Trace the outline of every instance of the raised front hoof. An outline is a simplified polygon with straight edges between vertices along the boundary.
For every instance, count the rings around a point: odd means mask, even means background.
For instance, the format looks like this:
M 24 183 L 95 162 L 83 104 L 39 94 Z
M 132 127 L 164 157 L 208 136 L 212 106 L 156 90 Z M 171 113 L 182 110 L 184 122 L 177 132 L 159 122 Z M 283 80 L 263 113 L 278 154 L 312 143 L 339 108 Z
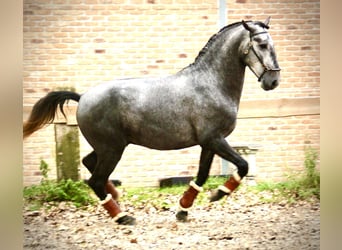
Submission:
M 178 211 L 176 215 L 177 220 L 182 222 L 186 222 L 188 217 L 188 212 L 186 211 L 181 211 L 183 210 L 179 211 Z
M 126 215 L 120 218 L 116 221 L 119 225 L 136 225 L 136 220 L 135 218 L 131 216 Z
M 223 198 L 225 195 L 229 195 L 228 194 L 219 189 L 212 191 L 210 199 L 210 202 L 214 202 L 219 200 Z

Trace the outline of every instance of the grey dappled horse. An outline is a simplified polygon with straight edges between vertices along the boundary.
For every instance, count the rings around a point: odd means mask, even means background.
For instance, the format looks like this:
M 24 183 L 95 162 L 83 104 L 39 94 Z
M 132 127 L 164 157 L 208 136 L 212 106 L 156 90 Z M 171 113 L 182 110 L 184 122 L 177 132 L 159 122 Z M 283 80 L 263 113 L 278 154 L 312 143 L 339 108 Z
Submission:
M 187 220 L 188 211 L 208 177 L 211 164 L 215 154 L 236 165 L 237 170 L 225 183 L 212 193 L 210 200 L 215 201 L 232 192 L 248 172 L 248 163 L 232 149 L 225 139 L 234 129 L 243 85 L 246 65 L 255 74 L 264 90 L 271 90 L 277 87 L 279 83 L 280 71 L 271 37 L 267 31 L 270 18 L 263 22 L 242 21 L 226 26 L 210 38 L 193 63 L 171 76 L 152 78 L 141 78 L 117 80 L 98 85 L 81 95 L 68 91 L 55 91 L 49 93 L 35 104 L 28 120 L 24 126 L 24 137 L 28 136 L 48 123 L 53 121 L 57 107 L 63 112 L 63 104 L 70 99 L 78 102 L 77 119 L 80 130 L 94 150 L 81 161 L 92 174 L 88 183 L 99 198 L 102 205 L 118 224 L 135 224 L 135 218 L 121 211 L 117 202 L 118 196 L 114 186 L 108 180 L 120 159 L 127 145 L 135 144 L 158 150 L 171 150 L 200 145 L 201 151 L 198 174 L 195 181 L 191 181 L 188 189 L 179 201 L 179 210 L 176 216 L 179 220 Z

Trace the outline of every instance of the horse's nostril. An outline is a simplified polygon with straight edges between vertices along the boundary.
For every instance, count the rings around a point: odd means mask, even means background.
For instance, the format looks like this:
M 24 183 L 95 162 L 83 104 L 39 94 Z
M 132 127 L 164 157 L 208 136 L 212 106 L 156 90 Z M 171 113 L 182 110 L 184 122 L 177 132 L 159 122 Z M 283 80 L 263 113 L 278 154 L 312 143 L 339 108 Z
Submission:
M 272 83 L 272 87 L 274 88 L 278 86 L 278 81 L 276 80 L 275 79 Z

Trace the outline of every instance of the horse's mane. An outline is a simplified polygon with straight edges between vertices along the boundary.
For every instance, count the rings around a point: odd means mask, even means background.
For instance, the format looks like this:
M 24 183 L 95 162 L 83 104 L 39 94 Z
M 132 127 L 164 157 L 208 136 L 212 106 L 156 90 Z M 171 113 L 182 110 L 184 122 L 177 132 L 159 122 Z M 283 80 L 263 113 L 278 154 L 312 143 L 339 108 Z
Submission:
M 228 25 L 222 28 L 216 33 L 210 37 L 210 38 L 206 44 L 200 51 L 196 58 L 195 57 L 195 62 L 204 55 L 212 44 L 216 41 L 220 34 L 221 34 L 225 31 L 229 29 L 231 29 L 241 24 L 241 22 L 237 22 Z
M 218 32 L 211 36 L 211 37 L 206 44 L 200 51 L 196 58 L 195 59 L 194 63 L 198 61 L 208 50 L 212 44 L 216 41 L 221 34 L 227 30 L 234 28 L 242 23 L 241 20 L 240 22 L 236 22 L 223 27 Z M 258 25 L 264 28 L 267 28 L 268 30 L 268 26 L 263 23 L 264 22 L 256 21 L 257 22 L 250 21 L 246 21 L 246 23 L 252 22 L 256 25 Z

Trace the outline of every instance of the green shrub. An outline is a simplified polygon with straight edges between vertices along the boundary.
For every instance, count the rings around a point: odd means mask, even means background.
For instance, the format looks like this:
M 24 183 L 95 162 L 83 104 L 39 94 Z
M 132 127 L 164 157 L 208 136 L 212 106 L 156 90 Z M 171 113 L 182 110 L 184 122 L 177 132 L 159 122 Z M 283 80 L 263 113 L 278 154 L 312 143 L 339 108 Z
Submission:
M 62 180 L 58 182 L 50 180 L 46 180 L 42 182 L 38 185 L 29 186 L 24 188 L 24 197 L 27 201 L 42 205 L 45 202 L 55 202 L 68 201 L 73 202 L 75 206 L 80 207 L 95 203 L 95 199 L 90 196 L 91 191 L 87 185 L 82 181 L 73 181 L 70 179 L 67 180 Z
M 92 192 L 88 185 L 82 181 L 74 181 L 70 179 L 66 180 L 62 180 L 58 182 L 54 180 L 48 180 L 47 177 L 49 169 L 45 161 L 41 160 L 40 169 L 42 173 L 43 179 L 39 185 L 34 185 L 24 188 L 23 193 L 25 199 L 35 207 L 39 207 L 45 202 L 53 202 L 70 201 L 77 207 L 85 206 L 90 204 L 94 204 L 95 200 L 90 194 Z
M 298 200 L 303 200 L 308 199 L 314 197 L 320 199 L 320 174 L 316 167 L 316 163 L 318 156 L 316 151 L 310 147 L 305 149 L 305 159 L 304 163 L 305 171 L 304 173 L 299 175 L 289 174 L 286 181 L 278 183 L 266 182 L 262 182 L 252 189 L 259 191 L 269 191 L 273 192 L 273 201 L 276 201 L 280 199 L 285 198 L 292 202 Z

